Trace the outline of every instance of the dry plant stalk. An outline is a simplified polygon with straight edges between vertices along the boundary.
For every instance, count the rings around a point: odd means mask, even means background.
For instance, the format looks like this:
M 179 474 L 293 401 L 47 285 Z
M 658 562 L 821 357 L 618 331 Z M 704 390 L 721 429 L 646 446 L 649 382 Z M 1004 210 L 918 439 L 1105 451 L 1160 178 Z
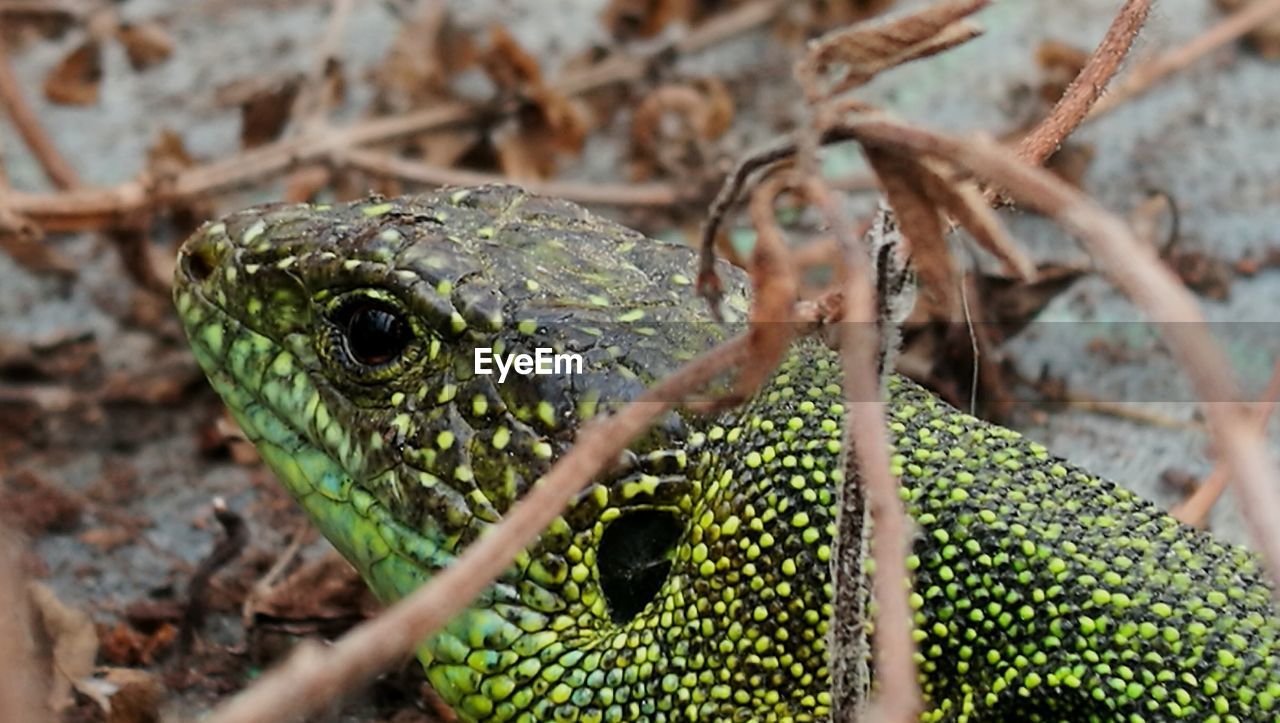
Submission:
M 66 159 L 57 149 L 27 102 L 10 62 L 6 44 L 0 36 L 0 104 L 50 180 L 58 188 L 64 190 L 73 189 L 81 186 L 78 174 Z
M 1219 461 L 1197 489 L 1185 500 L 1170 510 L 1170 515 L 1186 524 L 1201 528 L 1206 526 L 1210 512 L 1223 493 L 1229 480 L 1229 468 Z M 1253 411 L 1260 431 L 1265 434 L 1277 403 L 1280 399 L 1280 360 L 1278 360 L 1260 399 L 1256 404 Z

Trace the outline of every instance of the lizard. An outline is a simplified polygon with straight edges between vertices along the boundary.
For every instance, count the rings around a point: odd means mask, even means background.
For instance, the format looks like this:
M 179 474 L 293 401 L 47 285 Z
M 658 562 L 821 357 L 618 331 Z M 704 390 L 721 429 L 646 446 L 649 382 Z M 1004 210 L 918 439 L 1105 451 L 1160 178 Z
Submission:
M 683 245 L 651 239 L 572 204 L 504 185 L 333 204 L 272 204 L 241 211 L 198 229 L 182 246 L 176 267 L 175 304 L 196 358 L 243 431 L 316 525 L 385 602 L 420 587 L 495 523 L 571 444 L 582 422 L 610 411 L 729 334 L 732 325 L 709 322 L 689 301 L 694 252 Z M 845 480 L 840 458 L 845 407 L 838 354 L 813 338 L 797 342 L 764 387 L 742 406 L 707 417 L 672 410 L 576 499 L 474 604 L 419 647 L 418 657 L 432 686 L 465 721 L 823 721 L 833 714 L 827 658 L 835 488 Z M 907 571 L 924 720 L 1275 721 L 1280 705 L 1280 663 L 1272 588 L 1256 554 L 1180 523 L 1146 500 L 1063 459 L 1011 430 L 960 412 L 905 377 L 889 373 L 885 382 L 892 470 L 915 529 Z M 581 370 L 498 377 L 476 372 L 476 350 L 515 355 L 540 348 L 580 355 Z M 722 262 L 726 310 L 742 316 L 750 304 L 745 274 Z

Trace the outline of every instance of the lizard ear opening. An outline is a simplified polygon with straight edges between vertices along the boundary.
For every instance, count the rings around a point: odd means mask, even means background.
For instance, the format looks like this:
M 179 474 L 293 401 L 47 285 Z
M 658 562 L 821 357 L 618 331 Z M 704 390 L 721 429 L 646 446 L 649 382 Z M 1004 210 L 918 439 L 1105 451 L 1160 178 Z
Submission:
M 609 524 L 601 539 L 597 557 L 597 566 L 601 587 L 609 607 L 612 620 L 616 623 L 625 623 L 640 614 L 658 595 L 670 572 L 675 549 L 684 531 L 684 523 L 675 512 L 655 509 L 638 509 L 626 512 Z

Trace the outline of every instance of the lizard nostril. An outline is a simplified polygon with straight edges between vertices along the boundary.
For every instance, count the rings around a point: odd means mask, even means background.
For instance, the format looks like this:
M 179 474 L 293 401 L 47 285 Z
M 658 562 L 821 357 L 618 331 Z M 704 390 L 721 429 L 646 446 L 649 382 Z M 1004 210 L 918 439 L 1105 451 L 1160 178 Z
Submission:
M 183 250 L 180 261 L 184 272 L 192 281 L 201 282 L 209 278 L 222 260 L 222 247 L 210 240 L 202 238 L 188 244 Z

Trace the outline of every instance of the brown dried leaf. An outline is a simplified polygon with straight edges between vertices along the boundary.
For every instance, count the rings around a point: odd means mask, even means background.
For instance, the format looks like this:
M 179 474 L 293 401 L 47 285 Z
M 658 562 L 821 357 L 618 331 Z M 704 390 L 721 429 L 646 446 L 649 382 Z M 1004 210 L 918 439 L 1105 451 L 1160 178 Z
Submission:
M 185 148 L 183 138 L 179 133 L 167 128 L 162 128 L 156 140 L 147 150 L 147 169 L 154 177 L 164 178 L 176 175 L 181 171 L 195 165 L 197 161 Z
M 84 505 L 79 499 L 63 491 L 57 484 L 46 479 L 32 470 L 19 470 L 8 478 L 0 489 L 0 520 L 33 536 L 69 532 L 80 523 Z
M 580 152 L 588 131 L 587 123 L 577 104 L 558 93 L 549 90 L 543 92 L 522 110 L 514 121 L 495 132 L 492 141 L 498 157 L 498 167 L 510 178 L 522 180 L 542 180 L 555 174 L 558 155 Z
M 476 61 L 477 51 L 471 34 L 455 27 L 451 20 L 447 3 L 421 3 L 421 15 L 402 25 L 385 60 L 374 72 L 374 81 L 379 90 L 378 105 L 392 112 L 403 112 L 427 103 L 453 97 L 448 84 L 453 76 Z
M 47 273 L 67 278 L 74 278 L 78 270 L 74 263 L 60 252 L 52 245 L 37 238 L 31 238 L 25 234 L 10 234 L 0 233 L 0 251 L 7 254 L 22 267 L 34 273 Z
M 1075 79 L 1088 61 L 1089 52 L 1056 40 L 1046 40 L 1036 50 L 1036 61 L 1043 71 L 1040 87 L 1041 98 L 1047 103 L 1052 104 L 1057 102 L 1065 92 L 1071 81 Z
M 917 176 L 921 186 L 932 202 L 946 210 L 957 223 L 971 234 L 979 246 L 1000 260 L 1007 272 L 1028 281 L 1035 277 L 1035 265 L 1018 244 L 1008 233 L 1004 225 L 988 204 L 982 193 L 972 181 L 957 181 L 949 179 L 934 167 L 923 164 L 911 169 Z
M 982 316 L 999 327 L 1001 338 L 1007 338 L 1017 333 L 1033 320 L 1049 302 L 1067 289 L 1089 270 L 1083 268 L 1049 264 L 1038 267 L 1031 283 L 1019 278 L 991 275 L 984 275 L 977 281 L 983 305 Z
M 526 94 L 543 86 L 543 79 L 539 64 L 536 58 L 522 48 L 508 30 L 500 26 L 493 26 L 490 30 L 490 46 L 478 56 L 481 66 L 500 92 L 517 95 Z
M 713 77 L 685 83 L 666 85 L 652 91 L 640 103 L 633 114 L 631 132 L 632 176 L 638 180 L 653 177 L 660 169 L 675 174 L 702 166 L 706 158 L 700 146 L 723 135 L 731 125 L 734 114 L 733 98 L 723 82 Z M 666 121 L 673 120 L 676 127 Z
M 164 698 L 165 685 L 149 672 L 130 668 L 107 668 L 90 679 L 80 681 L 77 686 L 78 691 L 93 702 L 105 715 L 105 723 L 159 723 L 162 719 L 160 708 Z
M 27 590 L 33 614 L 33 623 L 38 629 L 37 640 L 47 647 L 42 655 L 52 661 L 52 679 L 49 683 L 48 705 L 51 710 L 59 712 L 73 705 L 72 688 L 79 681 L 91 675 L 98 650 L 98 639 L 95 625 L 86 613 L 63 604 L 49 587 L 39 583 L 29 583 Z
M 51 102 L 66 105 L 92 105 L 97 104 L 102 76 L 101 47 L 97 40 L 89 39 L 67 54 L 49 74 L 46 78 L 44 88 L 46 96 Z
M 138 24 L 123 23 L 118 29 L 117 36 L 123 45 L 132 68 L 137 71 L 141 71 L 167 60 L 173 52 L 174 42 L 167 30 L 157 23 L 149 21 Z
M 861 86 L 882 72 L 901 64 L 933 55 L 966 42 L 981 34 L 981 27 L 964 19 L 989 4 L 991 0 L 950 0 L 928 6 L 919 11 L 880 23 L 864 23 L 837 30 L 812 42 L 808 53 L 798 66 L 797 73 L 811 98 L 827 97 Z M 820 89 L 817 81 L 835 67 L 840 67 L 842 72 L 829 80 L 828 88 Z
M 263 595 L 254 597 L 249 615 L 260 622 L 270 621 L 274 626 L 285 626 L 291 630 L 316 629 L 333 622 L 350 623 L 373 615 L 379 608 L 354 568 L 335 552 L 304 565 L 279 584 L 271 588 Z
M 939 212 L 919 177 L 918 165 L 913 161 L 881 151 L 866 148 L 866 156 L 883 188 L 886 199 L 893 210 L 899 227 L 908 245 L 910 256 L 921 280 L 921 298 L 936 311 L 935 316 L 950 319 L 959 308 L 955 288 L 958 277 L 955 263 L 948 246 Z
M 672 22 L 683 18 L 688 12 L 690 3 L 685 0 L 612 0 L 602 13 L 602 21 L 611 36 L 618 40 L 654 37 Z
M 303 75 L 293 75 L 281 80 L 271 87 L 259 89 L 241 102 L 241 147 L 247 149 L 263 145 L 280 137 L 288 123 L 291 115 L 291 111 L 302 85 Z

